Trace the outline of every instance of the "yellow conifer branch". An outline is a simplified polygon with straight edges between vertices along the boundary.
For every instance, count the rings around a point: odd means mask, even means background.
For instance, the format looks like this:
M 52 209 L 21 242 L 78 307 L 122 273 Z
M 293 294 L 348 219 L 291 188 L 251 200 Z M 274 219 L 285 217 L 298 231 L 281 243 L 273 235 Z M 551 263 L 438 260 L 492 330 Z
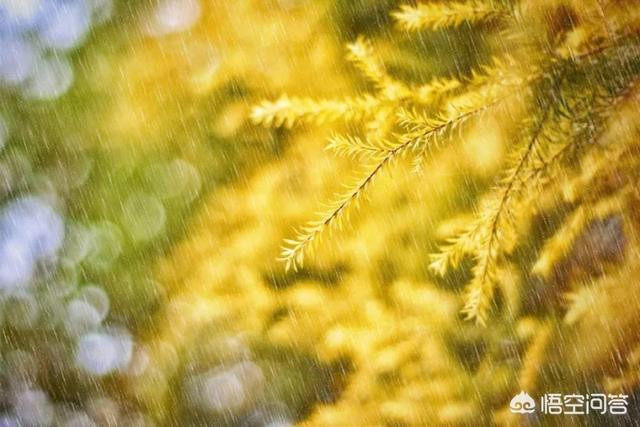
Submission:
M 486 21 L 501 15 L 504 15 L 505 11 L 498 9 L 488 1 L 470 1 L 466 2 L 437 2 L 423 3 L 416 6 L 402 5 L 400 10 L 392 14 L 400 28 L 410 31 L 416 31 L 426 29 L 433 30 L 437 30 L 445 27 L 458 26 L 465 22 L 475 23 L 476 22 Z
M 431 271 L 440 276 L 444 276 L 450 269 L 458 267 L 464 256 L 473 254 L 476 250 L 476 244 L 475 239 L 469 237 L 469 226 L 464 231 L 448 239 L 444 245 L 441 245 L 439 251 L 430 255 L 430 262 L 429 267 Z
M 390 137 L 393 129 L 396 124 L 395 111 L 397 107 L 396 105 L 390 103 L 383 107 L 379 108 L 371 119 L 366 122 L 365 129 L 365 134 L 367 139 L 374 141 L 383 141 Z
M 303 263 L 304 251 L 313 244 L 321 233 L 340 219 L 349 206 L 358 199 L 381 170 L 393 159 L 399 154 L 422 145 L 427 145 L 440 136 L 474 116 L 480 114 L 491 105 L 481 105 L 474 109 L 465 110 L 449 117 L 431 119 L 403 109 L 399 113 L 399 120 L 412 130 L 404 134 L 395 142 L 382 142 L 380 153 L 384 156 L 377 157 L 377 161 L 370 172 L 346 193 L 340 196 L 320 218 L 307 224 L 298 234 L 297 238 L 284 241 L 286 245 L 282 250 L 280 260 L 284 261 L 286 269 L 295 268 Z M 370 151 L 375 146 L 358 138 L 350 137 L 335 137 L 329 145 L 333 150 L 340 146 L 339 151 L 351 153 L 355 152 Z M 500 101 L 496 100 L 494 104 Z
M 390 151 L 381 159 L 377 162 L 371 170 L 367 172 L 361 180 L 347 192 L 339 196 L 335 202 L 331 204 L 328 210 L 324 213 L 320 215 L 320 219 L 310 222 L 302 228 L 295 239 L 290 239 L 286 240 L 279 259 L 285 263 L 285 269 L 289 271 L 292 267 L 295 270 L 303 265 L 305 251 L 311 248 L 323 231 L 328 229 L 335 225 L 339 225 L 340 221 L 350 207 L 359 200 L 367 188 L 388 163 L 392 161 L 400 152 L 406 148 L 406 145 L 401 145 Z
M 377 108 L 379 101 L 373 97 L 368 95 L 357 97 L 350 97 L 338 100 L 316 100 L 309 98 L 300 98 L 284 96 L 275 101 L 266 101 L 254 107 L 251 113 L 251 118 L 254 123 L 263 125 L 267 127 L 283 127 L 290 128 L 296 124 L 306 123 L 319 125 L 330 122 L 341 121 L 355 121 L 363 119 Z
M 326 149 L 333 151 L 338 154 L 349 157 L 362 158 L 373 158 L 385 155 L 390 151 L 392 144 L 388 141 L 382 141 L 379 143 L 374 143 L 369 139 L 363 139 L 359 137 L 350 135 L 335 135 L 330 138 Z
M 508 99 L 519 92 L 512 89 L 509 93 L 492 91 L 484 93 L 474 93 L 467 96 L 464 101 L 459 97 L 456 102 L 450 102 L 446 109 L 433 117 L 424 115 L 401 107 L 397 113 L 399 124 L 406 128 L 406 132 L 401 136 L 401 140 L 415 140 L 414 148 L 423 147 L 415 158 L 413 168 L 414 172 L 419 171 L 425 158 L 430 145 L 421 143 L 428 142 L 432 138 L 441 137 L 446 134 L 451 135 L 453 130 L 465 124 L 469 119 L 479 117 L 486 112 L 501 105 Z M 437 143 L 442 143 L 444 139 L 438 139 Z
M 352 62 L 369 81 L 371 81 L 381 94 L 388 100 L 396 100 L 409 97 L 413 94 L 405 84 L 394 79 L 388 74 L 384 65 L 376 56 L 373 46 L 369 40 L 361 36 L 354 42 L 346 45 L 348 50 L 347 59 Z
M 489 100 L 483 100 L 477 99 L 476 102 L 461 105 L 456 109 L 448 111 L 443 111 L 433 116 L 428 116 L 418 112 L 404 108 L 399 108 L 397 114 L 399 124 L 405 128 L 406 132 L 399 138 L 403 141 L 413 140 L 415 142 L 414 147 L 434 138 L 441 137 L 446 133 L 457 128 L 465 123 L 471 118 L 479 116 L 487 110 L 499 104 L 509 96 Z
M 463 82 L 456 78 L 434 78 L 433 80 L 412 90 L 412 99 L 419 104 L 431 104 L 440 97 L 445 94 L 461 87 Z
M 536 146 L 542 134 L 550 110 L 547 105 L 543 115 L 535 126 L 528 143 L 514 167 L 509 171 L 502 184 L 491 193 L 495 196 L 488 199 L 481 210 L 475 227 L 467 233 L 466 238 L 476 242 L 475 265 L 472 272 L 473 278 L 467 289 L 467 297 L 463 311 L 469 319 L 475 319 L 479 324 L 485 325 L 495 286 L 496 264 L 504 248 L 510 246 L 515 236 L 515 232 L 509 221 L 505 221 L 505 215 L 510 215 L 511 206 L 524 182 L 521 177 L 536 150 Z
M 373 46 L 369 40 L 361 36 L 354 41 L 354 42 L 347 44 L 347 59 L 353 63 L 362 73 L 363 75 L 378 87 L 383 87 L 385 82 L 391 79 L 390 78 L 387 73 L 384 65 L 376 58 Z
M 525 390 L 529 393 L 535 393 L 537 390 L 539 372 L 545 359 L 545 355 L 552 336 L 553 330 L 549 321 L 546 321 L 544 324 L 540 325 L 524 356 L 518 382 L 521 390 Z

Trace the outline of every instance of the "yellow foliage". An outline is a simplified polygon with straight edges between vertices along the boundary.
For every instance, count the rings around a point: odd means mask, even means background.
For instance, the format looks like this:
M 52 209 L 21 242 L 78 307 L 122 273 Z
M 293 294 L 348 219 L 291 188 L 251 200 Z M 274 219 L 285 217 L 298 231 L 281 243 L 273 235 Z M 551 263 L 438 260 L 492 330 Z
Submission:
M 392 14 L 401 28 L 408 30 L 414 30 L 427 29 L 436 30 L 444 27 L 461 25 L 464 22 L 474 22 L 487 20 L 507 12 L 496 7 L 490 2 L 480 1 L 458 2 L 452 2 L 432 2 L 416 5 L 418 6 L 401 6 L 401 10 Z
M 619 364 L 611 356 L 619 349 L 625 353 L 639 341 L 632 327 L 639 317 L 637 304 L 623 305 L 636 289 L 625 285 L 624 274 L 638 278 L 637 263 L 628 254 L 638 246 L 634 236 L 638 223 L 630 213 L 637 204 L 637 150 L 631 136 L 635 75 L 628 56 L 608 55 L 631 40 L 608 36 L 600 20 L 569 28 L 567 23 L 548 23 L 552 43 L 542 55 L 517 42 L 529 23 L 538 24 L 540 10 L 567 8 L 568 1 L 547 1 L 542 5 L 523 2 L 514 9 L 495 9 L 500 2 L 451 2 L 402 7 L 394 16 L 404 29 L 431 29 L 489 20 L 514 35 L 512 44 L 488 53 L 495 58 L 465 75 L 428 76 L 423 82 L 407 81 L 375 53 L 376 40 L 358 38 L 347 45 L 347 59 L 373 87 L 370 93 L 355 93 L 344 76 L 336 76 L 335 64 L 343 60 L 339 48 L 329 47 L 323 60 L 270 79 L 270 89 L 300 94 L 275 96 L 274 101 L 257 100 L 248 115 L 255 124 L 281 128 L 271 135 L 282 143 L 282 155 L 259 166 L 244 179 L 212 194 L 190 225 L 190 232 L 158 267 L 157 278 L 168 285 L 169 307 L 158 315 L 158 328 L 147 337 L 152 359 L 160 369 L 132 382 L 131 391 L 149 408 L 165 408 L 172 376 L 176 374 L 175 355 L 196 344 L 202 330 L 222 331 L 281 348 L 293 347 L 325 363 L 346 360 L 353 366 L 335 403 L 315 405 L 299 425 L 484 425 L 493 422 L 516 423 L 503 410 L 518 388 L 540 389 L 559 380 L 553 375 L 560 362 L 575 372 L 562 385 L 578 389 L 584 372 L 603 385 Z M 569 276 L 566 283 L 554 283 L 551 271 L 566 260 L 574 261 L 581 242 L 589 237 L 591 223 L 622 214 L 626 256 L 615 260 L 617 270 Z M 318 200 L 333 201 L 280 248 L 284 266 L 274 258 L 293 225 L 303 222 Z M 303 89 L 300 79 L 332 69 L 326 80 L 338 82 L 325 99 L 319 79 Z M 566 219 L 538 236 L 526 235 L 556 213 Z M 354 163 L 365 170 L 357 180 L 349 181 Z M 344 158 L 329 160 L 322 148 L 327 139 L 330 151 Z M 612 69 L 630 69 L 619 81 L 610 76 Z M 457 319 L 461 310 L 470 318 L 486 328 Z M 334 234 L 325 247 L 317 244 L 324 234 Z M 356 215 L 354 209 L 365 196 L 368 203 Z M 493 172 L 500 175 L 493 186 L 485 181 Z M 438 254 L 430 256 L 438 240 L 445 240 Z M 616 22 L 623 15 L 612 5 Z M 610 336 L 613 327 L 622 331 L 620 336 Z M 330 123 L 334 129 L 317 129 Z

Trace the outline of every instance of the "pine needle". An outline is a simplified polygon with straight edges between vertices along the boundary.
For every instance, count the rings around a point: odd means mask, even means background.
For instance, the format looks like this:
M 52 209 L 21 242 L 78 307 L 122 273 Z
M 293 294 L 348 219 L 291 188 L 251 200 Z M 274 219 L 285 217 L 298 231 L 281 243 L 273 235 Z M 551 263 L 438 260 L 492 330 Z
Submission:
M 432 30 L 436 30 L 447 27 L 455 27 L 460 25 L 465 22 L 474 23 L 486 21 L 504 14 L 505 12 L 496 8 L 489 1 L 470 1 L 468 2 L 435 2 L 420 4 L 416 6 L 402 5 L 399 11 L 393 13 L 392 15 L 396 20 L 399 27 L 408 31 L 415 31 L 427 29 Z
M 376 110 L 380 102 L 372 96 L 366 95 L 359 97 L 350 97 L 338 100 L 316 100 L 309 98 L 290 98 L 285 95 L 274 101 L 266 101 L 254 107 L 251 113 L 251 119 L 256 124 L 260 124 L 266 127 L 283 127 L 290 128 L 297 124 L 309 123 L 310 124 L 321 125 L 326 123 L 339 121 L 348 122 L 362 120 Z
M 295 270 L 303 266 L 305 251 L 311 248 L 321 234 L 326 230 L 334 226 L 339 226 L 341 220 L 346 214 L 349 208 L 357 202 L 365 192 L 368 187 L 377 176 L 392 159 L 403 150 L 407 146 L 400 146 L 390 151 L 359 181 L 350 190 L 339 196 L 335 202 L 331 204 L 328 210 L 320 215 L 319 219 L 310 222 L 300 230 L 296 238 L 285 240 L 285 245 L 282 249 L 279 260 L 284 262 L 287 271 L 293 268 Z
M 529 142 L 522 152 L 518 161 L 510 170 L 501 184 L 492 191 L 492 196 L 485 202 L 474 227 L 467 232 L 465 238 L 474 241 L 476 264 L 473 269 L 473 279 L 467 287 L 467 295 L 463 312 L 468 319 L 475 319 L 478 324 L 485 325 L 495 286 L 496 264 L 502 252 L 501 246 L 508 246 L 515 237 L 515 232 L 509 221 L 510 211 L 519 191 L 524 183 L 521 176 L 535 152 L 536 146 L 542 134 L 550 109 L 547 105 L 543 115 L 534 127 Z M 450 250 L 461 250 L 456 247 L 444 248 Z

